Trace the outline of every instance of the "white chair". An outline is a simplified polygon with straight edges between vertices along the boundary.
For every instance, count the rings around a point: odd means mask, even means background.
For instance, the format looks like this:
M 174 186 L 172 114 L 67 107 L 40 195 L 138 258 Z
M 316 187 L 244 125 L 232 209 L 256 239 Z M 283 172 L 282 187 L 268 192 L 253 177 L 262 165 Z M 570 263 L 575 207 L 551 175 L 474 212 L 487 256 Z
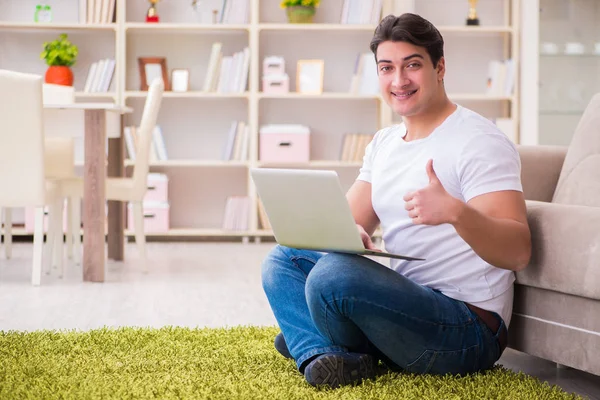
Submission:
M 138 133 L 138 139 L 136 147 L 136 158 L 133 168 L 132 178 L 106 178 L 106 199 L 111 200 L 128 202 L 132 203 L 134 219 L 134 232 L 137 245 L 146 272 L 147 270 L 143 210 L 143 199 L 147 190 L 147 178 L 149 170 L 149 162 L 152 139 L 152 133 L 156 123 L 162 100 L 164 89 L 164 85 L 161 79 L 157 78 L 150 85 L 147 96 Z M 83 197 L 84 186 L 81 178 L 61 181 L 61 192 L 70 199 L 71 204 L 77 204 Z M 80 246 L 81 242 L 78 230 L 76 234 L 75 246 Z M 74 218 L 78 218 L 78 214 L 74 213 Z M 67 237 L 67 241 L 72 241 L 71 237 Z M 73 225 L 79 224 L 79 219 Z
M 76 177 L 74 159 L 74 141 L 72 135 L 66 134 L 65 137 L 52 137 L 44 136 L 45 172 L 46 178 L 56 181 L 62 179 L 72 179 Z M 74 89 L 72 86 L 49 84 L 44 83 L 42 87 L 42 96 L 44 104 L 71 104 L 75 102 Z M 57 228 L 52 264 L 57 266 L 62 270 L 61 264 L 63 260 L 62 238 L 63 232 L 60 222 Z M 6 229 L 5 230 L 5 250 L 7 259 L 11 258 L 12 230 L 11 232 L 12 218 L 12 213 L 10 208 L 4 209 Z M 67 204 L 67 209 L 77 213 L 80 209 L 80 206 L 76 205 L 71 206 Z M 70 260 L 73 256 L 73 247 L 72 242 L 68 244 L 68 254 Z M 62 207 L 57 212 L 56 217 L 58 221 L 62 221 Z M 73 229 L 71 222 L 73 219 L 70 212 L 68 216 L 69 229 Z
M 74 137 L 82 135 L 80 131 L 70 132 L 74 128 L 71 124 L 63 123 L 53 118 L 49 118 L 51 123 L 60 124 L 60 129 L 52 129 L 60 131 L 60 136 L 45 136 L 46 178 L 54 180 L 73 179 L 77 177 L 75 169 L 75 142 Z M 43 104 L 75 104 L 75 94 L 74 87 L 68 86 L 43 83 Z M 82 227 L 74 225 L 80 222 L 80 217 L 75 219 L 75 215 L 81 215 L 81 206 L 79 202 L 71 203 L 71 199 L 67 199 L 67 238 L 73 238 L 71 230 L 79 231 Z M 55 242 L 53 266 L 58 266 L 61 271 L 60 265 L 63 261 L 62 228 L 58 234 L 60 239 Z M 67 240 L 67 251 L 68 259 L 72 259 L 78 264 L 81 259 L 80 253 L 74 252 L 73 240 Z M 48 117 L 48 113 L 64 113 L 59 110 L 45 110 Z M 72 118 L 71 113 L 66 118 Z
M 42 89 L 42 76 L 4 70 L 0 70 L 0 93 L 4 94 L 0 107 L 0 172 L 0 206 L 7 210 L 14 207 L 35 207 L 34 247 L 33 252 L 32 285 L 39 285 L 41 281 L 43 241 L 44 207 L 49 205 L 49 225 L 47 241 L 48 247 L 51 254 L 57 225 L 60 227 L 60 222 L 57 218 L 58 210 L 62 209 L 59 187 L 53 182 L 46 179 L 45 170 Z M 8 220 L 5 219 L 5 235 L 10 238 L 12 221 L 8 211 Z

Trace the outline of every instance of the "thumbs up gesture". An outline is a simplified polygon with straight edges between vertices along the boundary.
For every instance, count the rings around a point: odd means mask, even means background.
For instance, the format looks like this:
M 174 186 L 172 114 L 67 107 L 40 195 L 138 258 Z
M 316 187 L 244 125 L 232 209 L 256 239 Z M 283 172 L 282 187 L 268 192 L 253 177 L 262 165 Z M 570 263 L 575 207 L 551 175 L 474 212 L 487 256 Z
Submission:
M 404 196 L 405 208 L 415 224 L 436 225 L 447 223 L 452 223 L 455 219 L 459 209 L 461 202 L 449 194 L 444 188 L 436 174 L 433 167 L 433 160 L 429 159 L 426 166 L 426 171 L 429 178 L 429 184 L 423 188 L 413 192 L 408 193 Z

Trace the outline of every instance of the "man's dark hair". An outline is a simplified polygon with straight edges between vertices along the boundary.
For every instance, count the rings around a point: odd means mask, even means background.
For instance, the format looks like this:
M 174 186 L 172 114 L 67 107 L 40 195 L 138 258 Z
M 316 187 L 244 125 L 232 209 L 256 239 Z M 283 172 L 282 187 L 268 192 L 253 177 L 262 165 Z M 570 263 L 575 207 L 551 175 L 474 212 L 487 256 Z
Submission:
M 410 13 L 405 13 L 399 16 L 388 15 L 381 21 L 376 29 L 370 44 L 370 49 L 377 58 L 376 52 L 379 44 L 385 41 L 402 42 L 407 42 L 417 46 L 424 47 L 432 60 L 434 67 L 437 67 L 437 63 L 443 55 L 443 49 L 444 43 L 443 38 L 439 31 L 432 23 L 418 15 Z

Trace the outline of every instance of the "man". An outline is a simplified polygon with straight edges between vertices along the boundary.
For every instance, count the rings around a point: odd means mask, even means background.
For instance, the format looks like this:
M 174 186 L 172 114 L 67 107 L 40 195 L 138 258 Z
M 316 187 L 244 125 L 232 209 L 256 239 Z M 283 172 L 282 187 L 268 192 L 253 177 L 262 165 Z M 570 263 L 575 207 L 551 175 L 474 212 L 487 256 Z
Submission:
M 380 223 L 387 251 L 422 257 L 424 261 L 392 260 L 391 269 L 362 256 L 306 251 L 277 246 L 264 261 L 262 275 L 264 289 L 282 332 L 275 340 L 276 348 L 283 354 L 294 358 L 309 384 L 336 386 L 354 383 L 374 376 L 378 359 L 392 368 L 414 373 L 463 374 L 488 369 L 498 360 L 504 350 L 512 309 L 514 272 L 526 268 L 532 251 L 520 178 L 520 160 L 514 144 L 487 119 L 450 101 L 444 89 L 445 62 L 442 36 L 430 22 L 414 14 L 404 14 L 399 17 L 391 15 L 382 20 L 373 37 L 370 47 L 376 57 L 381 94 L 392 109 L 403 118 L 403 124 L 379 130 L 369 144 L 357 179 L 346 195 L 366 248 L 375 248 L 369 238 Z

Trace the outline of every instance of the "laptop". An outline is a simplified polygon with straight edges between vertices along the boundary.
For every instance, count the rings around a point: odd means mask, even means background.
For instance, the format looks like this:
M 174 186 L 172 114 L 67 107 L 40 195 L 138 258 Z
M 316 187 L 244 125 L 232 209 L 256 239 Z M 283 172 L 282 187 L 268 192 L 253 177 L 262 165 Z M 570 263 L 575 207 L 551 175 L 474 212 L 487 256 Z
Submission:
M 337 174 L 335 171 L 321 170 L 286 169 L 266 168 L 251 168 L 251 175 L 271 225 L 276 241 L 280 244 L 288 247 L 326 252 L 334 252 L 387 257 L 406 260 L 422 260 L 424 259 L 381 251 L 369 250 L 365 248 Z

